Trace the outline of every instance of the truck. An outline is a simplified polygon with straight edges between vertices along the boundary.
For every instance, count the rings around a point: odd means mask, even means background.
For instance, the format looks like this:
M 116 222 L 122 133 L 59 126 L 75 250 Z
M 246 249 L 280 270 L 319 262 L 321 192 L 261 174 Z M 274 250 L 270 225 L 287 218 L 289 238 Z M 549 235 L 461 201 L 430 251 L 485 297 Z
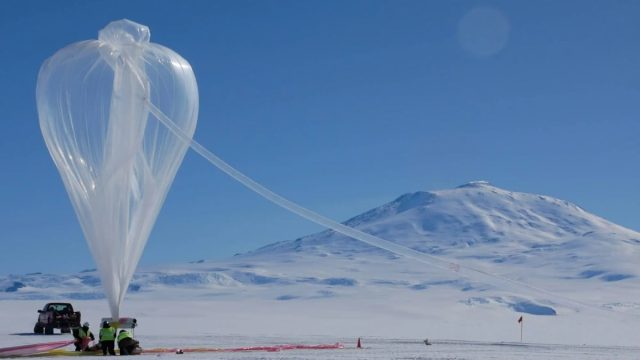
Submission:
M 80 327 L 81 321 L 81 313 L 78 311 L 74 311 L 73 306 L 69 303 L 48 303 L 41 309 L 37 311 L 39 313 L 37 322 L 34 327 L 34 334 L 45 334 L 49 335 L 54 333 L 54 329 L 60 329 L 61 333 L 70 333 L 71 329 Z

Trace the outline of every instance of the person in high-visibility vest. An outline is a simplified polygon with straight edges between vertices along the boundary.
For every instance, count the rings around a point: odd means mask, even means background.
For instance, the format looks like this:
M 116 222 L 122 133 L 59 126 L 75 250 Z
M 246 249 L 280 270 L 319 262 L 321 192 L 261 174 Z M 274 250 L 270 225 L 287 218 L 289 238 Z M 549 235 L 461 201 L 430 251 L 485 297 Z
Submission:
M 100 330 L 99 337 L 104 357 L 107 353 L 107 352 L 111 355 L 116 355 L 114 345 L 116 337 L 116 329 L 112 327 L 108 321 L 104 321 Z
M 133 355 L 135 349 L 139 346 L 139 342 L 133 338 L 129 331 L 122 329 L 119 333 L 117 338 L 118 346 L 120 351 L 120 355 Z
M 73 330 L 73 335 L 75 339 L 75 351 L 86 351 L 89 349 L 89 345 L 90 341 L 94 341 L 95 339 L 94 335 L 89 329 L 89 323 L 85 322 L 82 327 Z

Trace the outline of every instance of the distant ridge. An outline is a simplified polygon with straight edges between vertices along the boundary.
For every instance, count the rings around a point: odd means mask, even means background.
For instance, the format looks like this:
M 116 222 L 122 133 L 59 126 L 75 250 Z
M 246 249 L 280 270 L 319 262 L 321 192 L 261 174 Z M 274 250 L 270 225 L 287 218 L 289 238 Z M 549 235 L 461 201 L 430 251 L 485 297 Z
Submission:
M 615 292 L 596 294 L 594 301 L 606 308 L 640 309 L 635 298 L 640 280 L 637 260 L 640 256 L 640 233 L 627 229 L 588 212 L 573 203 L 547 196 L 503 190 L 485 181 L 474 181 L 452 189 L 407 193 L 389 202 L 347 220 L 344 224 L 413 249 L 490 272 L 573 296 L 585 297 L 582 293 L 592 294 L 591 289 L 627 289 L 621 295 Z M 453 289 L 461 294 L 449 300 L 471 306 L 503 306 L 515 311 L 541 315 L 556 314 L 553 298 L 521 294 L 521 289 L 460 277 L 454 270 L 446 272 L 401 257 L 328 230 L 293 240 L 274 243 L 224 261 L 199 260 L 190 263 L 143 270 L 136 273 L 129 289 L 129 296 L 240 296 L 254 296 L 281 301 L 299 301 L 307 299 L 329 299 L 370 292 L 418 294 L 424 292 L 435 294 Z M 94 299 L 103 297 L 97 273 L 93 269 L 66 275 L 33 274 L 0 276 L 0 299 Z
M 622 227 L 585 211 L 575 204 L 547 196 L 509 191 L 496 187 L 485 181 L 474 181 L 449 190 L 407 193 L 388 203 L 347 220 L 344 224 L 420 251 L 432 254 L 445 254 L 466 253 L 468 248 L 494 248 L 492 260 L 500 261 L 507 255 L 524 251 L 532 255 L 542 249 L 557 249 L 582 245 L 588 247 L 600 242 L 602 246 L 618 247 L 630 245 L 638 251 L 640 233 Z M 275 243 L 246 254 L 255 255 L 283 251 L 359 252 L 371 247 L 328 230 L 291 241 Z

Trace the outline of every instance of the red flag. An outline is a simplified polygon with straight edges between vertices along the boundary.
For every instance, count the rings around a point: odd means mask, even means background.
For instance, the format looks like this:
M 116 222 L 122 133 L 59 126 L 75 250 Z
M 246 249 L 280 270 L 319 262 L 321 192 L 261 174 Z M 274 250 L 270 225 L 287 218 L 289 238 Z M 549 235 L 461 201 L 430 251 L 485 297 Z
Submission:
M 522 323 L 523 319 L 522 315 L 518 320 L 518 323 Z

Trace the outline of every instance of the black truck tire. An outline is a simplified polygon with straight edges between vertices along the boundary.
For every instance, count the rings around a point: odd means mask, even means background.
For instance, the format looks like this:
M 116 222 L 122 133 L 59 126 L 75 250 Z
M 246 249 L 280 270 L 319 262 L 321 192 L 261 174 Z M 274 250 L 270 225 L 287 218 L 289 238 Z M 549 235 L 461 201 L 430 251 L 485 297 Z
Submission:
M 37 334 L 43 334 L 44 330 L 43 326 L 41 324 L 37 323 L 36 324 L 34 327 L 34 333 Z

